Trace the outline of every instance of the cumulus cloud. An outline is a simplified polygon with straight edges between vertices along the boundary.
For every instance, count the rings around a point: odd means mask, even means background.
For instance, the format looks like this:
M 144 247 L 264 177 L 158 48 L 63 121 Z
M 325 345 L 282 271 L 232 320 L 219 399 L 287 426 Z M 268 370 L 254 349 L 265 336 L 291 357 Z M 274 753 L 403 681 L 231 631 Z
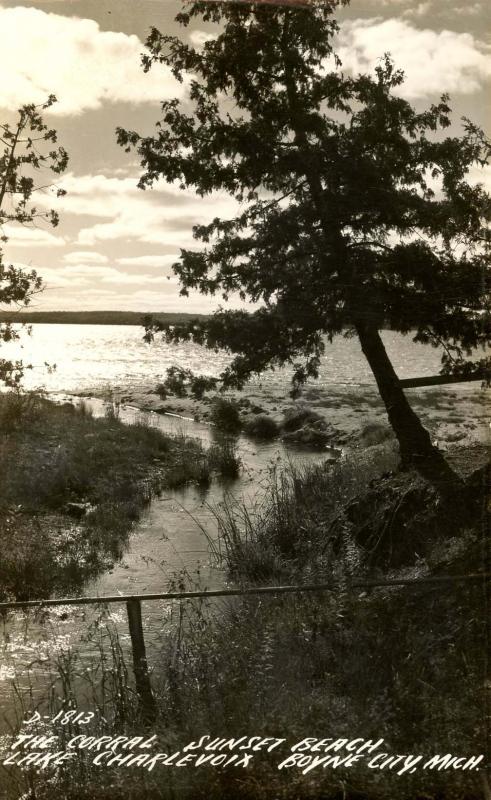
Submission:
M 100 265 L 89 265 L 82 263 L 68 266 L 52 267 L 40 267 L 36 268 L 43 280 L 45 287 L 50 290 L 69 288 L 74 292 L 74 296 L 80 301 L 80 290 L 85 292 L 86 287 L 102 290 L 112 284 L 112 291 L 117 291 L 118 287 L 132 287 L 136 290 L 146 287 L 153 289 L 157 298 L 160 291 L 168 291 L 169 284 L 177 286 L 177 277 L 168 278 L 145 273 L 129 274 L 113 267 Z M 33 269 L 22 265 L 26 269 Z
M 43 103 L 49 94 L 55 93 L 59 102 L 51 109 L 51 113 L 62 115 L 76 115 L 85 110 L 96 109 L 106 102 L 125 102 L 136 104 L 159 101 L 169 97 L 182 96 L 186 86 L 177 82 L 166 67 L 158 65 L 145 75 L 140 65 L 143 44 L 136 35 L 127 35 L 121 32 L 102 31 L 95 20 L 64 16 L 31 7 L 6 8 L 0 5 L 0 47 L 2 54 L 2 80 L 0 86 L 0 106 L 15 111 L 21 103 Z
M 405 84 L 397 91 L 408 99 L 416 99 L 448 92 L 452 94 L 469 94 L 480 90 L 485 82 L 491 78 L 491 49 L 470 34 L 446 30 L 439 32 L 429 29 L 418 29 L 403 19 L 392 19 L 382 20 L 357 20 L 345 22 L 340 33 L 338 51 L 344 69 L 356 74 L 373 70 L 385 52 L 390 52 L 397 66 L 404 70 L 406 77 Z

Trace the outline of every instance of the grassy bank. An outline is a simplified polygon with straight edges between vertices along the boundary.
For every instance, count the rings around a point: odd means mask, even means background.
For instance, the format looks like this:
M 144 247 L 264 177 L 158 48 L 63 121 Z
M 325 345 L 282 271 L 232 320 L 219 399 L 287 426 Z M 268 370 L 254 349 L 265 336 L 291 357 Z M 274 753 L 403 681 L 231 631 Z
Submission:
M 213 470 L 225 472 L 234 457 L 228 442 L 223 454 L 219 444 L 210 452 L 205 451 L 199 441 L 190 438 L 166 436 L 159 431 L 139 424 L 123 425 L 109 406 L 106 418 L 94 419 L 85 403 L 57 405 L 36 395 L 11 393 L 0 395 L 0 514 L 3 554 L 0 563 L 0 596 L 24 599 L 75 590 L 86 579 L 96 574 L 120 555 L 130 529 L 153 494 L 165 487 L 174 487 L 189 481 L 208 482 Z
M 487 531 L 474 523 L 429 540 L 423 560 L 415 552 L 404 568 L 387 567 L 383 558 L 374 566 L 370 550 L 355 539 L 356 527 L 344 526 L 342 540 L 335 548 L 328 531 L 345 510 L 362 503 L 366 520 L 372 519 L 370 505 L 380 486 L 396 500 L 416 479 L 408 473 L 403 491 L 400 475 L 387 473 L 396 464 L 390 448 L 367 460 L 352 460 L 323 471 L 319 468 L 272 476 L 268 499 L 248 515 L 232 504 L 222 513 L 222 555 L 234 577 L 251 582 L 288 578 L 300 581 L 310 578 L 333 582 L 333 592 L 176 603 L 162 617 L 159 658 L 153 658 L 152 682 L 160 714 L 150 730 L 158 735 L 157 751 L 172 753 L 206 733 L 213 737 L 266 736 L 288 739 L 280 754 L 286 756 L 292 744 L 305 737 L 384 738 L 384 751 L 393 754 L 452 754 L 466 756 L 484 753 L 486 734 L 486 638 L 490 629 L 483 584 L 348 590 L 347 579 L 354 573 L 414 577 L 432 573 L 472 572 L 483 568 Z M 478 772 L 421 770 L 401 776 L 369 768 L 363 760 L 350 768 L 317 769 L 303 776 L 298 769 L 277 771 L 278 756 L 258 755 L 247 770 L 157 767 L 151 773 L 139 768 L 92 769 L 84 752 L 53 776 L 31 776 L 37 800 L 286 800 L 482 800 L 482 779 Z M 141 733 L 142 725 L 122 649 L 112 646 L 111 655 L 97 662 L 98 684 L 88 698 L 73 690 L 84 670 L 77 656 L 53 662 L 60 679 L 56 691 L 68 702 L 99 708 L 106 721 L 96 722 L 97 733 Z M 475 452 L 474 466 L 484 463 L 487 453 Z

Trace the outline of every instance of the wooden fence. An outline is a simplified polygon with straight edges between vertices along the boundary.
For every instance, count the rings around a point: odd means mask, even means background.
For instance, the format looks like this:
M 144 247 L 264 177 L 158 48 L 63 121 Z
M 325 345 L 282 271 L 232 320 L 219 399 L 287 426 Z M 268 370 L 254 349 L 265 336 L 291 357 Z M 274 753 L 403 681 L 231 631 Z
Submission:
M 141 594 L 128 596 L 121 595 L 47 599 L 4 602 L 0 603 L 0 611 L 38 609 L 56 606 L 104 605 L 125 602 L 132 649 L 132 655 L 135 686 L 139 699 L 143 716 L 149 723 L 155 718 L 157 710 L 149 675 L 142 617 L 142 603 L 159 600 L 170 601 L 208 598 L 273 595 L 292 593 L 339 592 L 341 586 L 330 583 L 252 587 L 203 591 L 188 591 Z M 400 587 L 414 587 L 428 585 L 446 585 L 473 582 L 487 582 L 491 577 L 491 571 L 461 575 L 433 576 L 417 579 L 374 580 L 351 580 L 344 590 Z

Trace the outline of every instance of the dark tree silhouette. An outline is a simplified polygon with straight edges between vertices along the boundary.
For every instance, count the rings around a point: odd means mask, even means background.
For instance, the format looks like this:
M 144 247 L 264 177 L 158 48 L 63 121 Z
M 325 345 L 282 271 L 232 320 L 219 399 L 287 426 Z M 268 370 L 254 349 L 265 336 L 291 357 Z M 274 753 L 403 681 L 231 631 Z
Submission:
M 237 355 L 222 377 L 226 386 L 241 386 L 250 375 L 280 364 L 294 363 L 296 384 L 316 376 L 326 343 L 337 335 L 357 335 L 374 375 L 390 421 L 399 442 L 403 465 L 414 466 L 435 485 L 450 487 L 458 480 L 407 401 L 379 333 L 383 326 L 411 335 L 415 341 L 444 348 L 443 370 L 475 369 L 466 359 L 477 347 L 489 344 L 490 332 L 485 313 L 488 283 L 484 225 L 490 214 L 490 199 L 483 189 L 468 182 L 469 168 L 489 162 L 490 146 L 481 130 L 466 119 L 459 137 L 441 134 L 451 124 L 448 97 L 420 113 L 396 93 L 405 78 L 386 55 L 371 76 L 347 77 L 332 50 L 332 39 L 338 28 L 332 13 L 348 0 L 331 1 L 298 8 L 203 2 L 189 3 L 177 19 L 185 29 L 193 19 L 216 24 L 216 35 L 197 50 L 184 41 L 151 30 L 142 64 L 147 71 L 156 61 L 169 65 L 178 80 L 189 80 L 189 101 L 165 101 L 155 135 L 142 137 L 137 132 L 117 129 L 119 144 L 140 154 L 143 171 L 139 184 L 145 190 L 162 178 L 205 195 L 220 189 L 243 205 L 235 219 L 217 219 L 193 229 L 202 249 L 181 251 L 181 261 L 174 266 L 185 295 L 190 288 L 227 297 L 231 292 L 262 304 L 256 312 L 220 310 L 206 322 L 175 327 L 155 326 L 148 332 L 165 329 L 168 341 L 191 339 L 212 348 L 222 347 Z
M 44 123 L 42 113 L 52 106 L 57 99 L 51 95 L 44 104 L 36 106 L 31 104 L 19 108 L 15 124 L 0 124 L 0 142 L 3 147 L 0 151 L 0 240 L 5 244 L 8 240 L 4 226 L 10 224 L 33 226 L 42 221 L 54 226 L 58 225 L 58 217 L 55 211 L 40 211 L 30 202 L 34 193 L 52 188 L 51 184 L 36 183 L 36 174 L 47 170 L 60 175 L 66 168 L 69 159 L 63 147 L 50 147 L 56 144 L 58 134 Z M 4 250 L 0 248 L 0 309 L 20 311 L 29 304 L 32 296 L 42 290 L 42 280 L 34 270 L 27 271 L 5 262 Z M 22 362 L 0 358 L 0 381 L 11 387 L 19 387 L 24 369 Z M 18 339 L 18 330 L 8 321 L 1 321 L 0 326 L 0 343 Z M 55 191 L 59 196 L 65 193 L 61 188 Z

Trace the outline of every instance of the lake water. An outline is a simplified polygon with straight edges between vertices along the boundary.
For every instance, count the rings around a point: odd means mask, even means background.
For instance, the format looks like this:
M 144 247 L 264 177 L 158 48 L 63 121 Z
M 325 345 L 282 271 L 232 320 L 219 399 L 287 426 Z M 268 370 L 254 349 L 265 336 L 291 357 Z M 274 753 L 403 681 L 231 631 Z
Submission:
M 32 364 L 33 369 L 26 372 L 25 385 L 30 388 L 44 387 L 48 392 L 68 392 L 89 391 L 109 387 L 117 391 L 144 386 L 150 389 L 165 377 L 167 367 L 177 365 L 210 375 L 217 375 L 230 360 L 225 353 L 216 353 L 189 343 L 170 345 L 159 340 L 149 345 L 143 341 L 143 328 L 131 326 L 74 325 L 34 324 L 31 337 L 23 331 L 21 341 L 2 346 L 2 356 L 6 358 L 20 358 L 27 364 Z M 327 345 L 321 364 L 319 382 L 323 385 L 337 384 L 350 385 L 373 384 L 374 380 L 356 337 L 349 339 L 337 337 L 331 345 Z M 440 350 L 413 343 L 411 337 L 385 330 L 383 339 L 396 370 L 402 378 L 436 374 L 440 367 Z M 285 369 L 262 377 L 262 383 L 283 383 L 287 387 L 289 371 Z M 57 366 L 50 374 L 45 363 Z

